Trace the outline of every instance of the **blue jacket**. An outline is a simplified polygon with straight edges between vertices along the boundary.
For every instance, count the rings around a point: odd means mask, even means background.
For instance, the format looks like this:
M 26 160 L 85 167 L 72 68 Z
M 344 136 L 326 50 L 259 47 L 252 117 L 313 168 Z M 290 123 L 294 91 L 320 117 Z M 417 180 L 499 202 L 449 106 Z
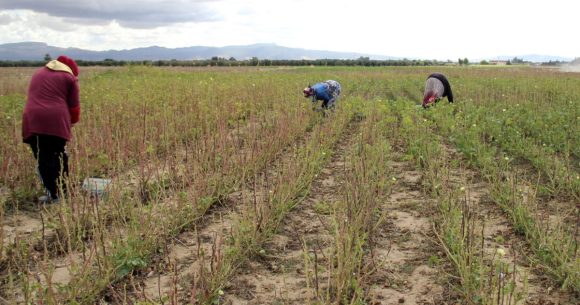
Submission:
M 332 96 L 330 95 L 329 86 L 327 83 L 322 82 L 311 86 L 314 92 L 313 99 L 313 101 L 320 100 L 327 102 L 331 100 Z

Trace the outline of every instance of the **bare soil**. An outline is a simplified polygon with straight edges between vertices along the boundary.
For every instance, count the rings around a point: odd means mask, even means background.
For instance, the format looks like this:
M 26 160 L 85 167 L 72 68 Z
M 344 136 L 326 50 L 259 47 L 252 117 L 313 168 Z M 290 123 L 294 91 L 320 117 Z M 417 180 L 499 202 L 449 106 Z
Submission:
M 379 230 L 373 244 L 372 256 L 367 257 L 377 268 L 369 280 L 369 304 L 442 304 L 452 298 L 449 294 L 445 275 L 440 267 L 434 263 L 430 263 L 430 258 L 435 257 L 440 261 L 443 253 L 437 249 L 433 241 L 432 226 L 428 207 L 432 206 L 431 199 L 424 195 L 422 184 L 422 173 L 414 168 L 413 164 L 403 161 L 399 153 L 395 153 L 391 162 L 392 174 L 394 182 L 392 192 L 383 206 L 387 214 L 387 220 Z
M 332 230 L 332 208 L 341 198 L 340 189 L 344 182 L 345 158 L 346 151 L 352 146 L 357 125 L 353 124 L 343 135 L 336 148 L 331 160 L 321 171 L 311 186 L 310 195 L 283 220 L 278 231 L 264 246 L 260 256 L 250 260 L 232 280 L 225 291 L 225 304 L 306 304 L 318 299 L 329 287 L 328 283 L 330 275 L 324 271 L 319 274 L 312 275 L 309 267 L 305 264 L 305 260 L 313 260 L 318 266 L 326 266 L 329 262 L 334 240 L 334 234 Z
M 517 304 L 577 304 L 578 300 L 572 293 L 562 291 L 550 280 L 545 275 L 540 266 L 534 265 L 530 260 L 532 255 L 524 237 L 516 232 L 507 216 L 492 199 L 490 193 L 491 186 L 481 177 L 477 171 L 469 167 L 463 155 L 451 146 L 445 145 L 444 149 L 448 164 L 455 161 L 460 165 L 456 168 L 448 166 L 451 170 L 444 179 L 442 188 L 462 189 L 463 193 L 461 201 L 467 211 L 478 224 L 477 229 L 482 231 L 477 234 L 482 236 L 483 260 L 489 263 L 495 260 L 501 260 L 510 266 L 508 275 L 499 274 L 516 282 L 516 292 L 522 293 L 525 297 Z M 505 254 L 499 255 L 498 249 L 502 249 Z

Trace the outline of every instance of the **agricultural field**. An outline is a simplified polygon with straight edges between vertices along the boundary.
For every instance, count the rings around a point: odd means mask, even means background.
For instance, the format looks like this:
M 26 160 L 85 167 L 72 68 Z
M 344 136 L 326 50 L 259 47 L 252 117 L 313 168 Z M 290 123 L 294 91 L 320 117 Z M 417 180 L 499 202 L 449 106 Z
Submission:
M 121 68 L 82 68 L 79 80 L 81 88 L 81 120 L 73 129 L 75 138 L 66 146 L 70 157 L 69 194 L 59 204 L 39 205 L 36 199 L 42 191 L 32 154 L 20 138 L 21 115 L 32 68 L 0 68 L 0 287 L 0 304 L 510 304 L 578 304 L 580 300 L 580 259 L 578 255 L 580 211 L 580 74 L 535 67 L 330 67 L 162 68 L 134 66 Z M 340 81 L 343 91 L 336 111 L 316 112 L 301 91 L 307 84 L 329 79 Z M 425 78 L 435 70 L 449 77 L 456 102 L 450 105 L 445 99 L 426 111 L 420 105 Z M 113 180 L 104 196 L 95 196 L 81 187 L 87 176 Z

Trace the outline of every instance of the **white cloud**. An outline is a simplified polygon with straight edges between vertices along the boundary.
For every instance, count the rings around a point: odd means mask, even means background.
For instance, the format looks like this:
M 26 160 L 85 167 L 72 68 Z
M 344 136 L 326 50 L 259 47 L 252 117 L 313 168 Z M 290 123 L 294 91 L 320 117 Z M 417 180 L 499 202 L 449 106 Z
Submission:
M 3 34 L 0 43 L 27 41 L 44 41 L 50 44 L 65 47 L 71 46 L 96 50 L 133 48 L 155 45 L 170 47 L 236 45 L 258 43 L 275 43 L 283 46 L 323 50 L 356 52 L 412 58 L 443 59 L 471 58 L 475 59 L 504 55 L 542 54 L 572 57 L 580 56 L 580 43 L 574 38 L 580 23 L 574 14 L 572 0 L 530 1 L 525 2 L 496 0 L 481 1 L 431 0 L 384 1 L 366 0 L 351 1 L 331 0 L 245 0 L 195 1 L 180 0 L 160 1 L 85 1 L 57 1 L 48 2 L 33 0 L 0 0 L 0 30 Z M 15 6 L 28 10 L 12 10 Z
M 0 26 L 5 25 L 7 25 L 17 21 L 17 17 L 12 14 L 3 12 L 0 12 Z
M 98 1 L 88 0 L 60 0 L 48 1 L 26 0 L 1 0 L 0 8 L 27 10 L 46 14 L 56 17 L 68 18 L 72 20 L 98 23 L 115 21 L 126 27 L 135 28 L 150 28 L 175 23 L 213 20 L 215 13 L 207 9 L 206 4 L 213 0 L 167 0 L 163 1 L 153 0 L 102 0 Z

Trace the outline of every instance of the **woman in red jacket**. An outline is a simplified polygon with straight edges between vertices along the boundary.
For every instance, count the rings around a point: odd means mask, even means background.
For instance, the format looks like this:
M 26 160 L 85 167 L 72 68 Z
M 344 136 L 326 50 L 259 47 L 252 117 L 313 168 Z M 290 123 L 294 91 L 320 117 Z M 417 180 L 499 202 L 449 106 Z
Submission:
M 48 195 L 39 197 L 40 202 L 58 202 L 59 196 L 59 189 L 66 193 L 66 186 L 65 179 L 68 173 L 68 158 L 65 148 L 66 142 L 71 139 L 71 127 L 80 120 L 80 91 L 77 77 L 79 73 L 78 66 L 74 60 L 65 56 L 61 56 L 56 60 L 52 60 L 34 74 L 29 85 L 27 101 L 23 113 L 22 130 L 23 142 L 29 144 L 38 163 L 38 169 L 43 183 Z

